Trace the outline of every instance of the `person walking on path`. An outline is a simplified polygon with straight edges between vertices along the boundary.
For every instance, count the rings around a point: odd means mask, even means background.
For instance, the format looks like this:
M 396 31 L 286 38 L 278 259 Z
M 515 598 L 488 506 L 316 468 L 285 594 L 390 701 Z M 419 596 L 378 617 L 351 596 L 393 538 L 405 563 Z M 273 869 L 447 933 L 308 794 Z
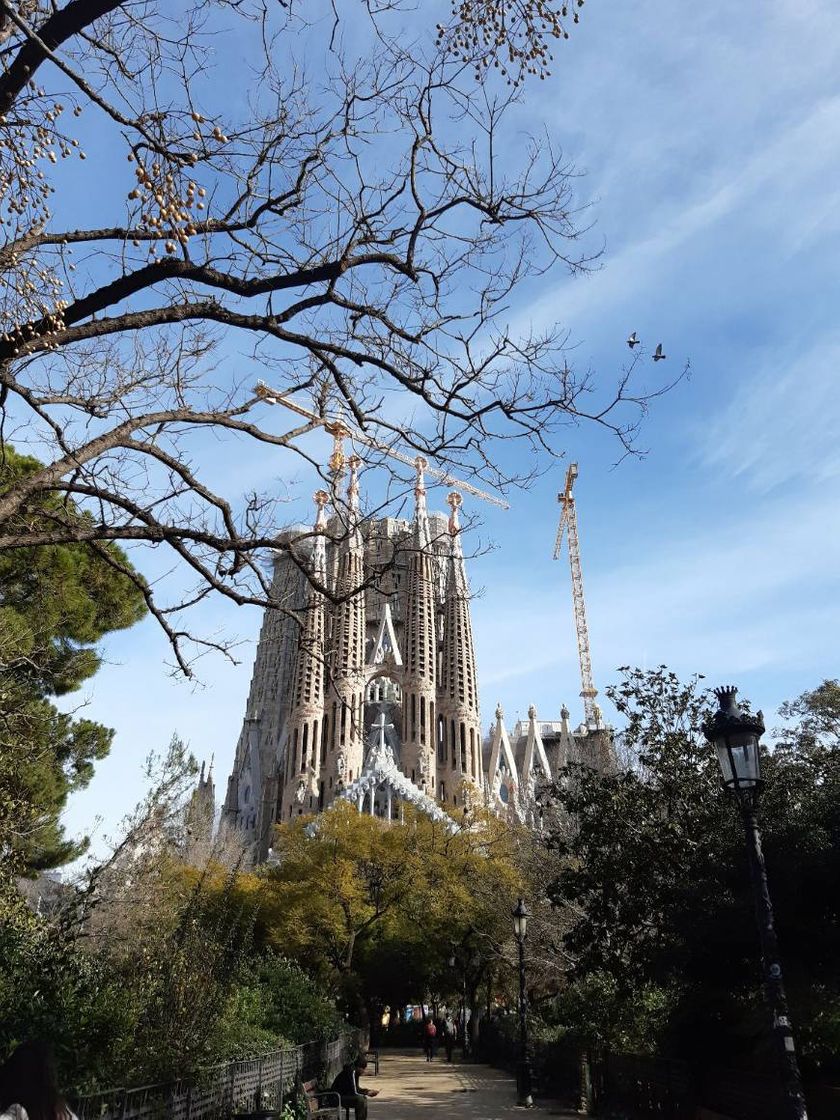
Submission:
M 447 1062 L 451 1063 L 453 1059 L 453 1052 L 455 1040 L 455 1028 L 451 1019 L 447 1016 L 443 1021 L 443 1038 Z
M 430 1016 L 426 1021 L 424 1027 L 424 1048 L 427 1062 L 433 1062 L 435 1055 L 437 1029 L 433 1019 Z
M 360 1087 L 358 1079 L 367 1066 L 365 1058 L 360 1055 L 354 1064 L 347 1063 L 332 1083 L 330 1091 L 338 1093 L 341 1099 L 342 1108 L 353 1108 L 356 1120 L 367 1120 L 368 1110 L 367 1100 L 377 1095 L 378 1091 Z
M 51 1050 L 45 1042 L 29 1041 L 19 1045 L 0 1068 L 0 1120 L 77 1120 L 58 1090 Z

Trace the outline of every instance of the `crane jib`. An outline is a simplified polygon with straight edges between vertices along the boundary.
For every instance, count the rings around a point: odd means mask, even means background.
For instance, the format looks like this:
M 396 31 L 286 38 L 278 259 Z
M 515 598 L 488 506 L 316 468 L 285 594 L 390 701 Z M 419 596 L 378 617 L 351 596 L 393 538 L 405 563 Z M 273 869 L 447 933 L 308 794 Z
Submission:
M 365 433 L 351 427 L 339 418 L 321 416 L 271 388 L 260 380 L 255 387 L 256 397 L 270 404 L 278 404 L 324 428 L 336 441 L 331 461 L 335 462 L 335 470 L 345 461 L 340 443 L 345 439 L 363 444 L 416 469 L 420 469 L 447 485 L 451 485 L 487 502 L 505 510 L 510 508 L 508 503 L 495 495 L 483 491 L 469 483 L 454 476 L 443 470 L 426 465 L 422 456 L 411 457 Z M 418 459 L 422 461 L 418 466 Z

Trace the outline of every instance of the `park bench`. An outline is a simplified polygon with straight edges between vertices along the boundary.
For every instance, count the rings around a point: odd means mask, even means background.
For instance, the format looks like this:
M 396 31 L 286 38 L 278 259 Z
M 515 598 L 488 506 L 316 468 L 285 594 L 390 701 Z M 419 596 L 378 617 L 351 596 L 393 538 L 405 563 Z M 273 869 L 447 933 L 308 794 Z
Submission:
M 336 1120 L 341 1120 L 341 1099 L 338 1093 L 330 1091 L 318 1091 L 316 1079 L 303 1082 L 302 1088 L 307 1104 L 307 1117 L 332 1117 Z

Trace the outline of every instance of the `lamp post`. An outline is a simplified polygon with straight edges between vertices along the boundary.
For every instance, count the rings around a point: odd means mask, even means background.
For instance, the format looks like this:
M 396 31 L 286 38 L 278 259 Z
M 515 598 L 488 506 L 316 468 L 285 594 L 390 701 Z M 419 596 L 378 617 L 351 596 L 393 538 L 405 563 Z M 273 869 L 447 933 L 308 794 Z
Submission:
M 713 717 L 705 722 L 702 729 L 707 740 L 715 746 L 725 788 L 734 795 L 740 811 L 745 834 L 761 949 L 765 991 L 773 1022 L 773 1034 L 777 1048 L 780 1072 L 788 1106 L 786 1114 L 791 1120 L 807 1120 L 806 1104 L 797 1059 L 783 980 L 772 907 L 756 812 L 758 798 L 763 782 L 761 777 L 760 738 L 765 729 L 762 712 L 754 716 L 740 712 L 736 687 L 722 687 L 714 690 L 719 706 Z
M 519 1005 L 520 1051 L 517 1069 L 517 1089 L 519 1106 L 532 1107 L 533 1103 L 532 1097 L 531 1072 L 528 1053 L 527 1012 L 527 1001 L 525 963 L 525 946 L 528 912 L 524 901 L 521 897 L 512 913 L 515 936 L 518 944 L 519 958 Z

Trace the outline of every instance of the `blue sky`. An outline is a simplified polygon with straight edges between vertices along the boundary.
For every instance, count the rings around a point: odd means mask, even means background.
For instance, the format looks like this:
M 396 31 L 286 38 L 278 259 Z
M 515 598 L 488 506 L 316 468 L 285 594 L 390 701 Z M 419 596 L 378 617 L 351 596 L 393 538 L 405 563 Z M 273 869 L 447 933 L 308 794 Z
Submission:
M 714 683 L 735 682 L 765 713 L 838 670 L 840 539 L 840 316 L 840 13 L 832 3 L 769 0 L 757 7 L 715 0 L 701 6 L 653 0 L 618 6 L 590 0 L 571 40 L 558 49 L 554 76 L 530 91 L 521 119 L 532 127 L 538 112 L 584 175 L 578 193 L 592 203 L 590 244 L 605 246 L 600 271 L 576 280 L 561 275 L 528 288 L 511 308 L 510 322 L 525 328 L 560 320 L 572 331 L 577 361 L 609 380 L 627 359 L 626 337 L 632 329 L 651 347 L 663 340 L 672 372 L 690 358 L 692 377 L 654 405 L 639 440 L 648 455 L 615 465 L 619 450 L 608 435 L 584 426 L 569 431 L 568 454 L 579 461 L 578 504 L 595 681 L 602 689 L 620 664 L 668 665 L 682 674 L 701 671 Z M 84 692 L 85 714 L 116 728 L 115 746 L 88 789 L 73 798 L 64 818 L 71 833 L 88 831 L 101 816 L 98 836 L 111 831 L 140 796 L 142 759 L 178 731 L 200 759 L 214 755 L 221 788 L 229 769 L 248 689 L 260 613 L 217 602 L 196 621 L 206 630 L 240 637 L 237 667 L 215 657 L 200 662 L 198 686 L 171 678 L 166 643 L 150 621 L 106 641 L 107 664 Z M 509 513 L 484 508 L 480 538 L 497 546 L 471 566 L 483 720 L 486 725 L 500 699 L 511 721 L 533 702 L 543 717 L 555 716 L 563 701 L 580 717 L 579 684 L 567 562 L 551 561 L 563 464 L 526 494 L 514 495 Z M 269 450 L 217 465 L 249 486 L 275 476 Z M 312 482 L 302 472 L 290 490 L 307 518 Z

